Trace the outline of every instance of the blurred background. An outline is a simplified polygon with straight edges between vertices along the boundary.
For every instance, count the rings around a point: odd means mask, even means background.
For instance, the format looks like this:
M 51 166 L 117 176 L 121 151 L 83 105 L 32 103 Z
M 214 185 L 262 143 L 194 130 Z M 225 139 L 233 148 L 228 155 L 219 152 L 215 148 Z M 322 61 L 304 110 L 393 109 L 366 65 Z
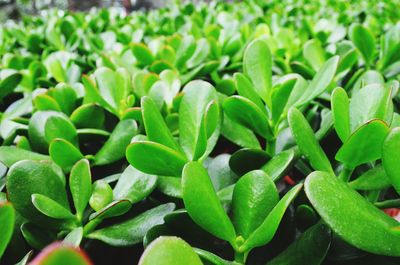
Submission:
M 109 8 L 111 7 L 121 9 L 121 11 L 129 13 L 134 10 L 143 9 L 147 9 L 161 7 L 168 4 L 171 0 L 0 0 L 0 20 L 4 21 L 6 18 L 17 19 L 23 14 L 36 14 L 41 10 L 52 8 L 56 8 L 64 10 L 81 11 L 86 11 L 94 7 L 99 8 Z M 191 1 L 195 3 L 200 1 Z

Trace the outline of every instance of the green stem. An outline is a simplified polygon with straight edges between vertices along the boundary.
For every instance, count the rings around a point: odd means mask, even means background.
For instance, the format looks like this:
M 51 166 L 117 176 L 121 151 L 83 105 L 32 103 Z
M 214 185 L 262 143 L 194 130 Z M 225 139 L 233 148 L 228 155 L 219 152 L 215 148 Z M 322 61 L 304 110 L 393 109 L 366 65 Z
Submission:
M 276 141 L 274 140 L 269 140 L 268 142 L 267 140 L 266 151 L 272 158 L 275 154 L 276 150 Z
M 400 199 L 393 199 L 391 200 L 387 200 L 379 202 L 376 202 L 374 205 L 379 208 L 381 209 L 392 208 L 396 208 L 400 207 Z
M 245 253 L 239 252 L 238 253 L 236 250 L 235 255 L 234 261 L 240 264 L 245 264 Z
M 344 180 L 342 181 L 347 182 L 349 181 L 353 171 L 353 169 L 349 169 L 345 167 L 344 167 L 339 176 L 339 179 Z

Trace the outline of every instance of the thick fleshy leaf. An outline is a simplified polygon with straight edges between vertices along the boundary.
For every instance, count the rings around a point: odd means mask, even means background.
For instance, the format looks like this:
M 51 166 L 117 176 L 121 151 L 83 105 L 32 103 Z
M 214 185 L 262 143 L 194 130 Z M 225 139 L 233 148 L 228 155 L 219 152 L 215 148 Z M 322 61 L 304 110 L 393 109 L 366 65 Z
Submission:
M 356 24 L 352 24 L 349 31 L 349 35 L 350 39 L 354 44 L 363 56 L 364 60 L 367 65 L 371 64 L 373 59 L 374 59 L 375 53 L 375 39 L 371 32 L 370 33 L 369 29 L 357 23 Z
M 136 44 L 132 45 L 132 51 L 137 60 L 143 65 L 148 65 L 152 64 L 155 58 L 154 57 L 154 56 L 150 50 L 147 46 L 141 43 Z
M 343 182 L 334 176 L 323 172 L 314 172 L 307 177 L 305 184 L 305 191 L 309 200 L 322 218 L 331 228 L 335 232 L 348 243 L 356 247 L 369 252 L 382 255 L 396 256 L 400 256 L 400 235 L 394 232 L 394 228 L 400 224 L 395 220 L 379 210 L 359 194 Z M 327 196 L 329 194 L 334 196 Z
M 285 250 L 269 262 L 268 261 L 268 265 L 296 265 L 301 264 L 314 265 L 318 265 L 322 264 L 329 249 L 331 242 L 331 231 L 326 225 L 322 224 L 316 224 L 310 228 L 302 234 Z
M 54 162 L 62 168 L 67 172 L 69 172 L 74 164 L 78 161 L 84 157 L 80 150 L 78 149 L 73 145 L 69 142 L 63 139 L 56 138 L 50 143 L 49 152 L 50 156 Z
M 275 182 L 276 181 L 288 170 L 294 159 L 295 155 L 293 150 L 289 148 L 289 150 L 284 151 L 276 155 L 267 162 L 261 169 L 266 172 L 269 177 Z
M 33 265 L 72 265 L 70 264 L 79 265 L 92 265 L 92 263 L 88 257 L 83 251 L 78 248 L 76 248 L 57 242 L 50 245 L 43 250 L 33 261 L 28 264 Z
M 7 246 L 10 241 L 14 231 L 15 216 L 15 212 L 13 206 L 9 203 L 0 203 L 0 224 L 1 222 L 0 231 L 0 260 Z
M 153 264 L 161 265 L 185 265 L 189 264 L 194 265 L 203 265 L 199 257 L 193 249 L 186 242 L 181 239 L 177 237 L 160 237 L 155 240 L 147 247 L 140 260 L 138 265 L 155 265 Z
M 51 141 L 56 138 L 60 138 L 65 140 L 76 146 L 78 142 L 78 137 L 77 132 L 74 126 L 71 122 L 66 115 L 60 112 L 50 111 L 39 111 L 34 113 L 29 122 L 29 126 L 28 130 L 30 142 L 34 149 L 44 153 L 48 151 L 48 148 Z
M 142 242 L 144 236 L 149 229 L 157 225 L 164 223 L 164 217 L 175 209 L 175 205 L 172 203 L 168 203 L 156 207 L 136 216 L 136 217 L 121 223 L 112 225 L 95 231 L 86 236 L 90 238 L 99 240 L 113 246 L 128 246 L 136 244 Z
M 1 146 L 0 149 L 0 160 L 5 166 L 10 167 L 17 162 L 21 161 L 22 160 L 48 160 L 52 159 L 48 156 L 37 153 L 19 148 L 14 146 Z
M 23 77 L 20 73 L 15 73 L 8 76 L 0 82 L 0 100 L 1 100 L 6 96 L 13 92 L 14 90 L 18 85 L 21 81 Z
M 251 80 L 257 92 L 262 99 L 270 106 L 270 100 L 272 85 L 272 56 L 267 41 L 264 39 L 256 39 L 249 44 L 246 49 L 244 55 L 243 60 L 243 64 L 244 72 Z
M 23 160 L 13 165 L 7 173 L 7 187 L 8 197 L 17 211 L 26 218 L 34 222 L 41 222 L 45 220 L 43 215 L 38 212 L 32 203 L 31 198 L 32 194 L 41 194 L 53 200 L 65 208 L 69 208 L 65 187 L 65 177 L 57 171 L 55 171 L 54 165 L 47 161 L 37 161 Z
M 234 96 L 227 98 L 224 102 L 223 107 L 226 114 L 234 121 L 252 130 L 261 136 L 267 139 L 272 139 L 273 135 L 272 131 L 269 125 L 268 117 L 262 110 L 257 107 L 257 105 L 248 99 L 240 96 Z
M 329 160 L 322 149 L 317 140 L 312 129 L 308 123 L 306 119 L 300 111 L 294 108 L 290 108 L 288 115 L 288 119 L 291 130 L 298 146 L 301 152 L 309 161 L 312 167 L 316 170 L 320 170 L 328 172 L 333 174 L 333 170 Z
M 349 183 L 350 187 L 357 190 L 377 190 L 389 188 L 391 185 L 391 181 L 388 176 L 388 175 L 385 171 L 384 167 L 380 164 L 371 169 L 367 171 L 357 178 Z M 385 152 L 383 148 L 382 160 L 385 159 L 384 156 Z
M 385 86 L 377 84 L 370 84 L 372 85 L 365 86 L 359 90 L 355 91 L 352 96 L 350 103 L 350 118 L 351 132 L 353 132 L 368 121 L 372 119 L 381 119 L 389 124 L 392 119 L 392 108 L 391 89 L 387 89 Z
M 109 184 L 105 181 L 100 179 L 100 180 L 95 181 L 92 186 L 92 191 L 91 196 L 89 200 L 89 203 L 92 209 L 96 210 L 94 211 L 99 211 L 108 205 L 113 199 L 113 193 L 111 188 Z
M 261 149 L 260 144 L 256 136 L 253 131 L 238 123 L 229 118 L 225 113 L 223 113 L 224 117 L 223 118 L 223 122 L 221 130 L 221 134 L 230 141 L 242 147 L 256 149 Z
M 229 161 L 229 165 L 232 170 L 239 176 L 241 176 L 252 170 L 259 169 L 264 165 L 271 159 L 269 155 L 264 151 L 257 149 L 249 149 L 245 148 L 239 150 L 232 154 Z
M 125 154 L 126 147 L 128 146 L 132 139 L 137 133 L 137 126 L 135 121 L 130 119 L 126 119 L 119 122 L 115 128 L 107 141 L 97 153 L 94 159 L 96 165 L 104 165 L 109 164 L 124 158 Z
M 250 80 L 243 74 L 241 73 L 235 73 L 234 75 L 236 87 L 237 90 L 239 95 L 246 98 L 250 100 L 254 103 L 266 114 L 267 114 L 266 109 L 261 99 Z
M 279 195 L 274 183 L 268 175 L 263 171 L 259 170 L 255 170 L 247 173 L 239 179 L 235 186 L 232 199 L 233 215 L 233 222 L 235 226 L 237 234 L 245 239 L 249 237 L 250 234 L 261 225 L 264 220 L 279 201 Z
M 75 164 L 72 168 L 71 173 L 69 179 L 69 186 L 74 204 L 78 220 L 81 220 L 85 209 L 90 199 L 92 193 L 91 176 L 90 167 L 89 163 L 86 159 L 82 159 Z
M 400 128 L 398 127 L 393 129 L 388 135 L 385 140 L 383 144 L 382 155 L 382 163 L 384 167 L 386 173 L 391 183 L 399 195 L 400 193 L 400 158 L 399 154 L 400 150 Z
M 208 141 L 208 134 L 205 122 L 205 117 L 208 105 L 212 102 L 217 102 L 218 98 L 214 87 L 205 81 L 197 80 L 189 82 L 185 87 L 183 91 L 184 95 L 181 101 L 179 109 L 179 141 L 189 160 L 196 160 L 202 156 L 203 156 L 207 149 Z M 216 118 L 220 118 L 218 114 Z M 214 132 L 212 131 L 210 135 Z
M 114 200 L 109 203 L 89 216 L 89 220 L 93 222 L 97 225 L 98 224 L 98 220 L 102 220 L 108 218 L 119 216 L 120 216 L 126 213 L 131 209 L 132 203 L 128 200 Z
M 160 112 L 158 108 L 154 102 L 150 97 L 143 97 L 141 101 L 142 113 L 144 125 L 146 130 L 146 134 L 149 141 L 152 141 L 163 145 L 173 149 L 176 151 L 180 151 L 181 149 L 180 147 L 173 137 Z
M 244 243 L 239 249 L 242 252 L 247 252 L 256 247 L 262 246 L 266 244 L 271 241 L 275 234 L 279 226 L 281 220 L 283 216 L 290 204 L 296 197 L 302 188 L 302 184 L 298 184 L 285 194 L 285 195 L 276 205 L 262 223 L 257 229 L 252 232 L 248 238 Z
M 303 94 L 300 98 L 296 103 L 295 106 L 300 106 L 308 103 L 315 98 L 319 96 L 327 89 L 334 78 L 338 64 L 339 60 L 339 56 L 335 56 L 326 61 L 314 77 Z
M 136 168 L 145 173 L 155 175 L 171 176 L 175 176 L 180 177 L 182 170 L 184 166 L 187 161 L 185 157 L 181 154 L 172 149 L 157 143 L 148 141 L 136 141 L 129 145 L 126 151 L 126 156 L 129 163 Z
M 69 233 L 68 233 L 66 237 L 64 238 L 63 243 L 70 245 L 74 247 L 79 247 L 81 242 L 83 238 L 83 229 L 82 227 L 78 227 L 74 229 Z
M 234 227 L 222 206 L 212 184 L 210 177 L 204 167 L 199 162 L 190 162 L 184 166 L 182 177 L 182 195 L 185 206 L 190 216 L 197 224 L 210 233 L 219 238 L 228 241 L 233 245 L 236 235 Z
M 316 39 L 311 39 L 304 44 L 303 51 L 303 56 L 312 67 L 315 71 L 318 71 L 322 66 L 325 62 L 325 52 L 321 46 L 321 43 Z
M 99 105 L 92 103 L 88 103 L 90 104 L 85 104 L 80 106 L 73 111 L 70 117 L 71 120 L 77 128 L 96 128 L 100 129 L 103 128 L 105 119 L 104 109 L 102 109 Z
M 31 195 L 33 205 L 41 212 L 47 216 L 57 219 L 69 219 L 74 218 L 74 215 L 67 209 L 59 204 L 55 201 L 43 195 L 39 194 L 32 194 L 32 197 Z
M 390 128 L 381 120 L 372 120 L 362 126 L 354 132 L 338 151 L 335 157 L 337 160 L 345 164 L 348 169 L 353 169 L 359 165 L 376 160 L 381 158 L 382 154 L 382 145 L 384 140 L 389 132 Z
M 132 204 L 136 203 L 140 201 L 146 197 L 153 191 L 156 186 L 157 182 L 157 176 L 153 175 L 149 175 L 141 172 L 129 165 L 124 171 L 119 178 L 117 183 L 113 191 L 114 199 L 128 199 Z
M 333 91 L 332 96 L 331 107 L 333 115 L 334 125 L 336 132 L 343 143 L 347 140 L 351 133 L 350 123 L 349 100 L 346 91 L 342 88 L 338 87 Z

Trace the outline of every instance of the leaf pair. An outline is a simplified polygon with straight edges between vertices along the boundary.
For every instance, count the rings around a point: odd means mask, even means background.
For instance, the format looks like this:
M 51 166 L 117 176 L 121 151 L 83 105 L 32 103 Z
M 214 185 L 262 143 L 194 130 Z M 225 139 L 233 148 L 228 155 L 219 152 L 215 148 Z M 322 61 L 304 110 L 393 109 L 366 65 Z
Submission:
M 275 233 L 286 209 L 301 189 L 301 185 L 297 186 L 287 193 L 282 200 L 278 202 L 279 198 L 275 185 L 267 174 L 261 171 L 252 171 L 243 176 L 237 183 L 234 188 L 232 201 L 234 214 L 234 225 L 225 212 L 216 194 L 206 170 L 197 162 L 190 162 L 184 167 L 182 179 L 183 198 L 186 209 L 193 220 L 204 229 L 219 238 L 227 241 L 234 247 L 235 251 L 242 253 L 247 253 L 255 247 L 264 245 L 270 241 Z M 241 237 L 244 242 L 240 242 L 237 237 Z
M 195 160 L 204 159 L 211 151 L 217 140 L 219 135 L 220 117 L 215 89 L 209 84 L 203 81 L 193 81 L 184 88 L 184 95 L 181 102 L 179 114 L 179 143 L 175 140 L 158 109 L 154 102 L 148 97 L 142 97 L 142 109 L 143 121 L 147 135 L 147 141 L 135 141 L 127 148 L 126 155 L 129 162 L 138 169 L 148 174 L 170 176 L 180 176 L 184 164 L 189 160 Z

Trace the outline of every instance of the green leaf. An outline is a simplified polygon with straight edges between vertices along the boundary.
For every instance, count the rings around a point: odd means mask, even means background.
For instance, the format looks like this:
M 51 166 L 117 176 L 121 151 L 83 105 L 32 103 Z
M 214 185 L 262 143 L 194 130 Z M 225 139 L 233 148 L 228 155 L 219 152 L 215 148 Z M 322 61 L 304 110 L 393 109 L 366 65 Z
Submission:
M 357 190 L 379 190 L 388 188 L 391 186 L 391 182 L 383 166 L 380 164 L 369 170 L 365 172 L 360 176 L 354 180 L 350 182 L 349 181 L 349 186 Z M 382 155 L 384 155 L 385 149 L 383 149 L 383 151 Z M 383 157 L 382 160 L 384 159 Z
M 158 108 L 154 102 L 150 97 L 143 97 L 141 101 L 142 112 L 143 120 L 148 140 L 161 144 L 174 150 L 180 152 L 181 148 L 180 147 L 173 137 L 160 112 Z
M 334 90 L 332 94 L 331 107 L 333 115 L 334 125 L 336 131 L 338 135 L 342 142 L 345 142 L 351 134 L 350 124 L 349 103 L 349 99 L 346 92 L 343 88 L 338 87 Z
M 75 164 L 72 168 L 71 173 L 69 179 L 69 186 L 74 204 L 78 220 L 82 219 L 84 211 L 90 199 L 92 194 L 91 175 L 89 162 L 85 159 L 82 159 Z
M 50 156 L 54 162 L 62 168 L 67 172 L 69 172 L 74 164 L 78 161 L 84 157 L 80 150 L 78 149 L 73 145 L 69 142 L 63 139 L 56 138 L 50 143 L 49 152 Z
M 15 212 L 13 206 L 9 203 L 4 203 L 0 204 L 0 224 L 1 222 L 0 231 L 0 260 L 2 256 L 7 247 L 7 246 L 11 239 L 14 231 L 15 216 Z
M 51 141 L 56 138 L 60 138 L 65 140 L 76 146 L 77 146 L 78 140 L 77 132 L 74 126 L 67 116 L 61 112 L 49 111 L 39 111 L 34 113 L 30 120 L 28 129 L 29 139 L 31 144 L 34 149 L 44 153 L 48 151 L 48 148 Z
M 84 252 L 78 248 L 76 248 L 57 242 L 52 244 L 47 247 L 38 255 L 36 257 L 30 264 L 37 265 L 72 265 L 70 264 L 79 265 L 91 265 L 92 263 Z
M 250 80 L 243 74 L 241 73 L 235 73 L 234 75 L 236 87 L 237 91 L 239 95 L 246 98 L 250 100 L 254 103 L 266 114 L 267 114 L 266 108 L 263 103 L 261 99 Z
M 44 219 L 47 223 L 48 219 L 38 212 L 32 203 L 31 198 L 32 194 L 40 194 L 49 198 L 65 208 L 69 208 L 65 187 L 65 177 L 59 173 L 51 163 L 47 161 L 37 161 L 23 160 L 13 165 L 9 170 L 7 174 L 7 184 L 6 184 L 8 195 L 10 201 L 18 212 L 27 219 L 36 223 L 43 223 Z
M 21 81 L 23 77 L 20 73 L 15 73 L 8 76 L 0 82 L 0 100 L 1 100 L 6 96 L 12 93 L 17 86 L 18 86 Z
M 302 188 L 302 184 L 298 184 L 285 194 L 283 198 L 278 202 L 259 227 L 251 233 L 249 237 L 239 249 L 239 251 L 243 252 L 247 252 L 256 247 L 262 246 L 266 244 L 271 241 L 277 230 L 279 226 L 281 220 L 286 210 L 290 204 L 295 198 Z
M 114 200 L 109 203 L 89 216 L 89 220 L 91 221 L 96 225 L 102 220 L 108 218 L 119 216 L 120 216 L 128 212 L 131 208 L 132 207 L 132 203 L 128 200 Z
M 350 104 L 350 118 L 351 132 L 353 132 L 361 126 L 372 119 L 380 119 L 384 121 L 389 124 L 392 119 L 392 115 L 393 109 L 391 95 L 391 89 L 387 89 L 385 86 L 377 84 L 373 84 L 364 87 L 354 92 Z
M 389 132 L 390 128 L 383 121 L 379 120 L 373 120 L 358 128 L 342 146 L 338 151 L 335 157 L 337 160 L 345 164 L 348 169 L 353 169 L 359 165 L 369 162 L 374 161 L 381 158 L 382 152 L 382 145 L 385 138 Z
M 182 177 L 182 188 L 183 190 L 182 195 L 185 206 L 190 216 L 198 225 L 218 238 L 228 241 L 233 245 L 236 237 L 236 236 L 234 227 L 222 206 L 217 196 L 208 173 L 200 163 L 196 162 L 190 162 L 184 166 Z
M 327 89 L 334 78 L 338 64 L 339 60 L 339 56 L 335 56 L 326 61 L 314 77 L 303 94 L 300 98 L 294 105 L 298 107 L 308 103 L 314 99 L 319 96 Z
M 245 148 L 239 150 L 232 154 L 229 161 L 229 165 L 233 172 L 234 172 L 239 176 L 241 176 L 252 170 L 259 169 L 264 165 L 271 159 L 269 155 L 264 151 L 257 149 L 251 149 Z
M 43 195 L 39 194 L 32 194 L 32 197 L 31 195 L 33 205 L 41 212 L 46 215 L 52 218 L 59 219 L 69 219 L 74 218 L 74 215 L 67 209 L 55 201 Z
M 266 40 L 262 39 L 256 39 L 249 44 L 246 49 L 244 55 L 243 60 L 243 64 L 244 72 L 251 80 L 259 96 L 270 106 L 272 83 L 272 55 Z
M 247 148 L 257 149 L 261 149 L 260 144 L 255 134 L 249 129 L 238 123 L 233 121 L 223 112 L 223 122 L 221 130 L 221 134 L 231 142 L 239 146 Z
M 50 160 L 50 157 L 48 156 L 33 152 L 26 150 L 13 146 L 0 146 L 0 161 L 8 167 L 12 167 L 11 166 L 19 161 L 24 160 Z
M 245 239 L 249 237 L 252 232 L 260 226 L 271 211 L 279 201 L 279 195 L 274 183 L 268 175 L 263 171 L 259 170 L 255 170 L 249 172 L 240 178 L 236 184 L 233 193 L 232 201 L 233 217 L 233 222 L 235 226 L 237 234 Z
M 121 199 L 127 199 L 133 204 L 138 202 L 142 200 L 148 196 L 152 192 L 156 186 L 157 182 L 157 176 L 153 175 L 149 175 L 141 172 L 129 165 L 124 171 L 119 178 L 117 183 L 113 191 L 114 199 L 120 200 Z
M 349 34 L 350 40 L 351 40 L 360 52 L 362 55 L 366 64 L 369 65 L 371 64 L 376 52 L 375 47 L 375 39 L 371 32 L 370 33 L 369 29 L 357 23 L 350 25 Z
M 205 81 L 197 80 L 188 83 L 183 90 L 184 95 L 181 101 L 179 109 L 179 136 L 180 144 L 185 152 L 189 160 L 196 160 L 203 156 L 207 149 L 208 144 L 207 140 L 208 138 L 208 134 L 205 122 L 205 117 L 208 105 L 212 102 L 219 101 L 214 87 Z M 216 118 L 220 118 L 218 114 Z
M 105 118 L 104 110 L 98 105 L 93 103 L 89 103 L 80 106 L 73 111 L 70 117 L 71 120 L 77 128 L 95 128 L 99 129 L 103 128 L 104 124 Z
M 337 234 L 348 243 L 356 247 L 369 252 L 381 255 L 399 256 L 400 250 L 400 235 L 394 232 L 394 228 L 400 224 L 394 219 L 379 210 L 359 194 L 343 182 L 330 174 L 323 172 L 314 172 L 307 177 L 305 184 L 305 191 L 309 200 L 322 218 L 330 227 Z M 334 194 L 335 196 L 328 196 Z
M 275 182 L 289 169 L 289 167 L 292 163 L 295 157 L 295 152 L 291 149 L 289 149 L 278 154 L 271 158 L 261 169 L 269 175 L 271 179 Z
M 111 134 L 109 138 L 102 147 L 96 154 L 94 159 L 96 165 L 104 165 L 112 163 L 124 158 L 125 154 L 126 148 L 129 144 L 134 136 L 137 134 L 137 126 L 135 121 L 130 119 L 126 119 L 119 122 Z
M 191 247 L 186 242 L 181 239 L 177 237 L 159 237 L 148 246 L 140 258 L 139 265 L 155 265 L 153 264 L 162 265 L 185 265 L 189 264 L 194 265 L 203 265 L 199 257 Z
M 392 129 L 384 141 L 382 151 L 382 163 L 386 173 L 391 183 L 399 195 L 400 193 L 400 158 L 399 154 L 400 148 L 400 127 L 395 127 L 397 128 Z
M 286 113 L 284 111 L 289 99 L 290 95 L 292 92 L 298 79 L 298 77 L 294 75 L 288 75 L 283 77 L 274 85 L 271 98 L 272 101 L 271 106 L 272 114 L 272 118 L 273 124 L 278 124 L 282 116 L 286 117 Z
M 333 174 L 333 170 L 329 160 L 322 149 L 317 140 L 312 129 L 308 123 L 306 119 L 300 111 L 294 108 L 290 108 L 288 115 L 288 121 L 292 132 L 300 151 L 309 161 L 312 167 L 316 170 L 320 170 L 328 172 Z
M 326 225 L 322 224 L 316 224 L 310 228 L 302 234 L 285 250 L 269 262 L 268 261 L 268 265 L 296 265 L 301 264 L 314 265 L 318 265 L 322 264 L 329 249 L 331 242 L 331 231 Z
M 67 234 L 68 235 L 64 238 L 63 243 L 75 247 L 79 247 L 81 242 L 83 238 L 83 228 L 81 227 L 77 227 Z
M 155 59 L 152 53 L 149 48 L 145 45 L 141 43 L 136 44 L 132 45 L 132 51 L 137 60 L 143 65 L 151 65 Z
M 172 149 L 157 143 L 148 141 L 136 141 L 129 145 L 126 151 L 126 156 L 129 163 L 136 168 L 141 171 L 148 174 L 156 175 L 171 176 L 175 176 L 180 177 L 182 170 L 184 166 L 187 161 L 185 157 L 181 154 Z
M 111 188 L 109 184 L 103 180 L 98 180 L 93 183 L 92 192 L 91 196 L 89 200 L 89 203 L 92 209 L 96 210 L 94 211 L 99 211 L 108 205 L 113 199 L 113 193 Z
M 164 224 L 164 217 L 175 209 L 175 205 L 172 203 L 168 203 L 156 207 L 136 216 L 132 219 L 97 230 L 87 235 L 88 238 L 95 239 L 99 240 L 108 244 L 112 246 L 128 246 L 136 244 L 142 242 L 144 236 L 150 228 L 160 224 Z
M 315 71 L 318 71 L 322 66 L 325 62 L 325 52 L 321 45 L 321 43 L 316 39 L 311 39 L 304 44 L 303 51 L 303 56 L 312 67 Z
M 240 96 L 234 96 L 227 98 L 224 102 L 223 107 L 226 114 L 234 121 L 252 130 L 261 136 L 267 139 L 272 139 L 273 135 L 272 131 L 269 125 L 268 117 L 257 105 L 248 99 Z

